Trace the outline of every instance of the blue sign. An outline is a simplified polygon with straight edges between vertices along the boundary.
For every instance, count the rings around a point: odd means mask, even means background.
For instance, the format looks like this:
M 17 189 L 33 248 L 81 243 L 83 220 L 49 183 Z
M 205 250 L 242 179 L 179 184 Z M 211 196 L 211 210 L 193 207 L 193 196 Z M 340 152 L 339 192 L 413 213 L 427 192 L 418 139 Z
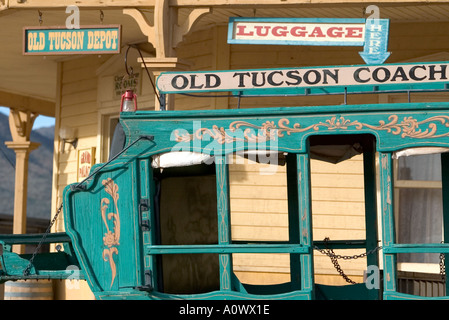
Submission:
M 368 19 L 365 26 L 365 34 L 364 51 L 359 53 L 364 61 L 368 64 L 380 64 L 384 62 L 390 55 L 390 54 L 387 50 L 389 31 L 389 20 L 383 19 Z
M 102 25 L 94 26 L 82 27 L 78 29 L 69 29 L 57 27 L 41 28 L 37 28 L 33 27 L 24 29 L 24 49 L 23 53 L 26 55 L 50 55 L 73 54 L 92 54 L 99 53 L 103 54 L 120 52 L 121 28 L 119 25 L 107 26 Z

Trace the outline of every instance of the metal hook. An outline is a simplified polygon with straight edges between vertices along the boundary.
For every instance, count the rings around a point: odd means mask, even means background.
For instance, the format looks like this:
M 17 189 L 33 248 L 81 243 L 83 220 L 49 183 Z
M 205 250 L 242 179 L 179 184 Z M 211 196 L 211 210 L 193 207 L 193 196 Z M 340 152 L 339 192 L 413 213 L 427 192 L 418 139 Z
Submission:
M 100 23 L 103 24 L 104 14 L 102 10 L 100 10 Z
M 128 57 L 128 53 L 131 47 L 132 46 L 128 46 L 128 47 L 125 54 L 125 69 L 128 75 L 128 76 L 132 76 L 133 74 L 133 68 L 131 67 L 128 68 L 128 62 L 127 64 Z M 130 70 L 131 72 L 128 71 Z
M 41 11 L 38 9 L 39 21 L 39 25 L 42 25 L 43 21 L 42 16 L 43 15 Z

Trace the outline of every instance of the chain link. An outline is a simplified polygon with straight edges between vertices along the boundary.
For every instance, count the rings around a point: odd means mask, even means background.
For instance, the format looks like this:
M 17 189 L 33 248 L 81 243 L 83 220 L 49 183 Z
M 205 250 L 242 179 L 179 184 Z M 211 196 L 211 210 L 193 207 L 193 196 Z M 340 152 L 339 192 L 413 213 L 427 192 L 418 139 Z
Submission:
M 362 258 L 374 253 L 382 249 L 382 247 L 380 246 L 368 251 L 361 254 L 349 256 L 342 255 L 338 255 L 334 253 L 333 249 L 328 248 L 327 244 L 330 240 L 327 236 L 324 240 L 326 249 L 321 249 L 315 245 L 315 249 L 323 254 L 328 256 L 331 260 L 338 273 L 349 283 L 353 284 L 357 284 L 356 283 L 348 277 L 341 268 L 340 264 L 338 263 L 338 259 L 348 260 Z
M 440 253 L 439 258 L 440 258 L 439 265 L 440 269 L 440 273 L 441 277 L 444 282 L 446 281 L 445 261 L 445 255 L 444 253 Z M 440 243 L 444 243 L 443 241 Z
M 31 267 L 32 269 L 33 262 L 48 234 L 50 233 L 51 229 L 59 215 L 63 207 L 63 203 L 61 203 L 61 204 L 46 230 L 34 251 L 29 261 L 28 265 L 23 272 L 23 276 L 28 276 L 30 273 Z

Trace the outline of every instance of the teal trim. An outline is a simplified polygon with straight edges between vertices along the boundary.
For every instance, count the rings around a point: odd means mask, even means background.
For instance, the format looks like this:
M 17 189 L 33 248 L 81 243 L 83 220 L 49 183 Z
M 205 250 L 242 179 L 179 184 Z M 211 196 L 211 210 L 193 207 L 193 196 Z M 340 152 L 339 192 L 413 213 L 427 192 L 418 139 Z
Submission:
M 392 157 L 391 153 L 379 153 L 380 184 L 381 200 L 382 232 L 383 248 L 387 248 L 395 243 L 394 208 L 393 210 L 394 199 L 393 172 Z M 384 284 L 384 296 L 397 290 L 396 256 L 395 254 L 389 254 L 384 252 L 383 258 L 384 268 L 383 272 Z
M 121 120 L 130 144 L 142 135 L 154 135 L 154 142 L 140 141 L 138 147 L 128 151 L 121 157 L 122 161 L 135 157 L 145 157 L 155 154 L 173 151 L 193 151 L 215 156 L 243 150 L 262 150 L 267 149 L 293 153 L 305 153 L 307 149 L 307 138 L 316 135 L 357 134 L 372 134 L 377 142 L 376 147 L 377 151 L 390 152 L 410 147 L 431 146 L 449 147 L 449 135 L 446 124 L 449 120 L 448 102 L 443 103 L 392 104 L 378 105 L 298 107 L 261 109 L 229 110 L 168 112 L 139 112 L 123 115 Z M 257 134 L 261 138 L 254 138 Z
M 166 294 L 158 292 L 154 292 L 150 294 L 130 292 L 125 292 L 121 294 L 117 294 L 116 292 L 104 292 L 96 295 L 96 298 L 100 300 L 115 300 L 119 299 L 140 300 L 311 300 L 311 293 L 307 291 L 301 290 L 300 291 L 296 291 L 279 294 L 251 294 L 234 291 L 214 291 L 206 293 L 196 294 L 178 294 L 180 295 L 172 294 Z
M 286 171 L 287 179 L 288 205 L 289 244 L 300 244 L 301 240 L 299 235 L 300 233 L 300 223 L 299 206 L 298 177 L 298 155 L 294 154 L 288 154 L 286 159 L 287 165 Z M 294 288 L 301 288 L 301 254 L 290 253 L 290 278 L 291 283 Z M 308 249 L 303 253 L 308 253 Z
M 250 243 L 246 244 L 227 244 L 222 241 L 222 244 L 214 245 L 158 245 L 146 246 L 146 254 L 183 254 L 216 253 L 220 254 L 241 253 L 292 253 L 296 254 L 301 253 L 309 253 L 310 249 L 297 244 L 254 244 Z M 224 230 L 224 225 L 220 224 L 220 225 Z
M 449 244 L 449 153 L 441 153 L 441 168 L 442 192 L 443 214 L 443 241 L 445 244 Z M 444 279 L 445 283 L 445 288 L 448 296 L 449 288 L 449 282 L 446 275 Z M 448 256 L 443 252 L 442 252 L 446 262 Z
M 232 238 L 231 233 L 231 225 L 229 185 L 229 168 L 227 162 L 226 156 L 222 156 L 215 159 L 216 175 L 217 209 L 218 233 L 218 244 L 224 247 L 217 253 L 220 253 L 219 258 L 220 289 L 224 291 L 231 291 L 231 279 L 233 271 L 232 268 L 232 257 L 231 253 L 234 251 L 228 249 Z M 214 252 L 213 249 L 208 252 Z
M 376 250 L 380 244 L 378 241 L 378 217 L 377 192 L 376 159 L 375 146 L 376 142 L 372 139 L 366 139 L 362 142 L 363 154 L 364 190 L 365 210 L 366 242 L 364 247 L 367 252 Z M 376 251 L 376 254 L 367 255 L 367 259 L 366 266 L 376 266 L 380 271 L 379 257 Z M 369 298 L 375 300 L 381 298 L 380 289 L 373 288 L 367 291 Z
M 300 219 L 299 226 L 299 235 L 300 243 L 309 249 L 309 252 L 300 256 L 301 288 L 303 290 L 310 291 L 313 298 L 314 294 L 314 279 L 313 252 L 312 217 L 311 194 L 311 178 L 309 153 L 297 155 L 297 165 L 298 173 L 297 177 L 298 189 L 298 211 Z
M 413 253 L 411 252 L 420 253 L 449 253 L 449 244 L 438 244 L 420 243 L 415 244 L 396 244 L 388 246 L 384 246 L 383 249 L 384 253 Z

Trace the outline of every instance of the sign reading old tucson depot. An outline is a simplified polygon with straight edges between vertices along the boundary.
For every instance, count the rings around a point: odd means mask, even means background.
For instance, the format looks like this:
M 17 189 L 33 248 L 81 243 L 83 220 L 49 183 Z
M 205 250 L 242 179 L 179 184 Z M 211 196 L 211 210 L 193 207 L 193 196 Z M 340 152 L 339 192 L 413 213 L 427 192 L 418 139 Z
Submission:
M 157 80 L 157 88 L 163 93 L 202 92 L 213 91 L 225 91 L 237 93 L 242 95 L 261 94 L 302 94 L 313 93 L 313 89 L 325 90 L 330 93 L 336 89 L 346 88 L 350 92 L 356 92 L 370 90 L 407 90 L 415 88 L 431 88 L 444 89 L 448 81 L 449 71 L 449 62 L 366 65 L 291 68 L 218 71 L 186 72 L 182 73 L 170 72 L 162 73 Z
M 101 25 L 99 26 L 87 26 L 76 29 L 67 29 L 59 27 L 38 28 L 32 27 L 28 28 L 24 28 L 24 54 L 29 55 L 50 55 L 69 54 L 120 53 L 121 29 L 120 25 L 115 25 L 105 26 Z

